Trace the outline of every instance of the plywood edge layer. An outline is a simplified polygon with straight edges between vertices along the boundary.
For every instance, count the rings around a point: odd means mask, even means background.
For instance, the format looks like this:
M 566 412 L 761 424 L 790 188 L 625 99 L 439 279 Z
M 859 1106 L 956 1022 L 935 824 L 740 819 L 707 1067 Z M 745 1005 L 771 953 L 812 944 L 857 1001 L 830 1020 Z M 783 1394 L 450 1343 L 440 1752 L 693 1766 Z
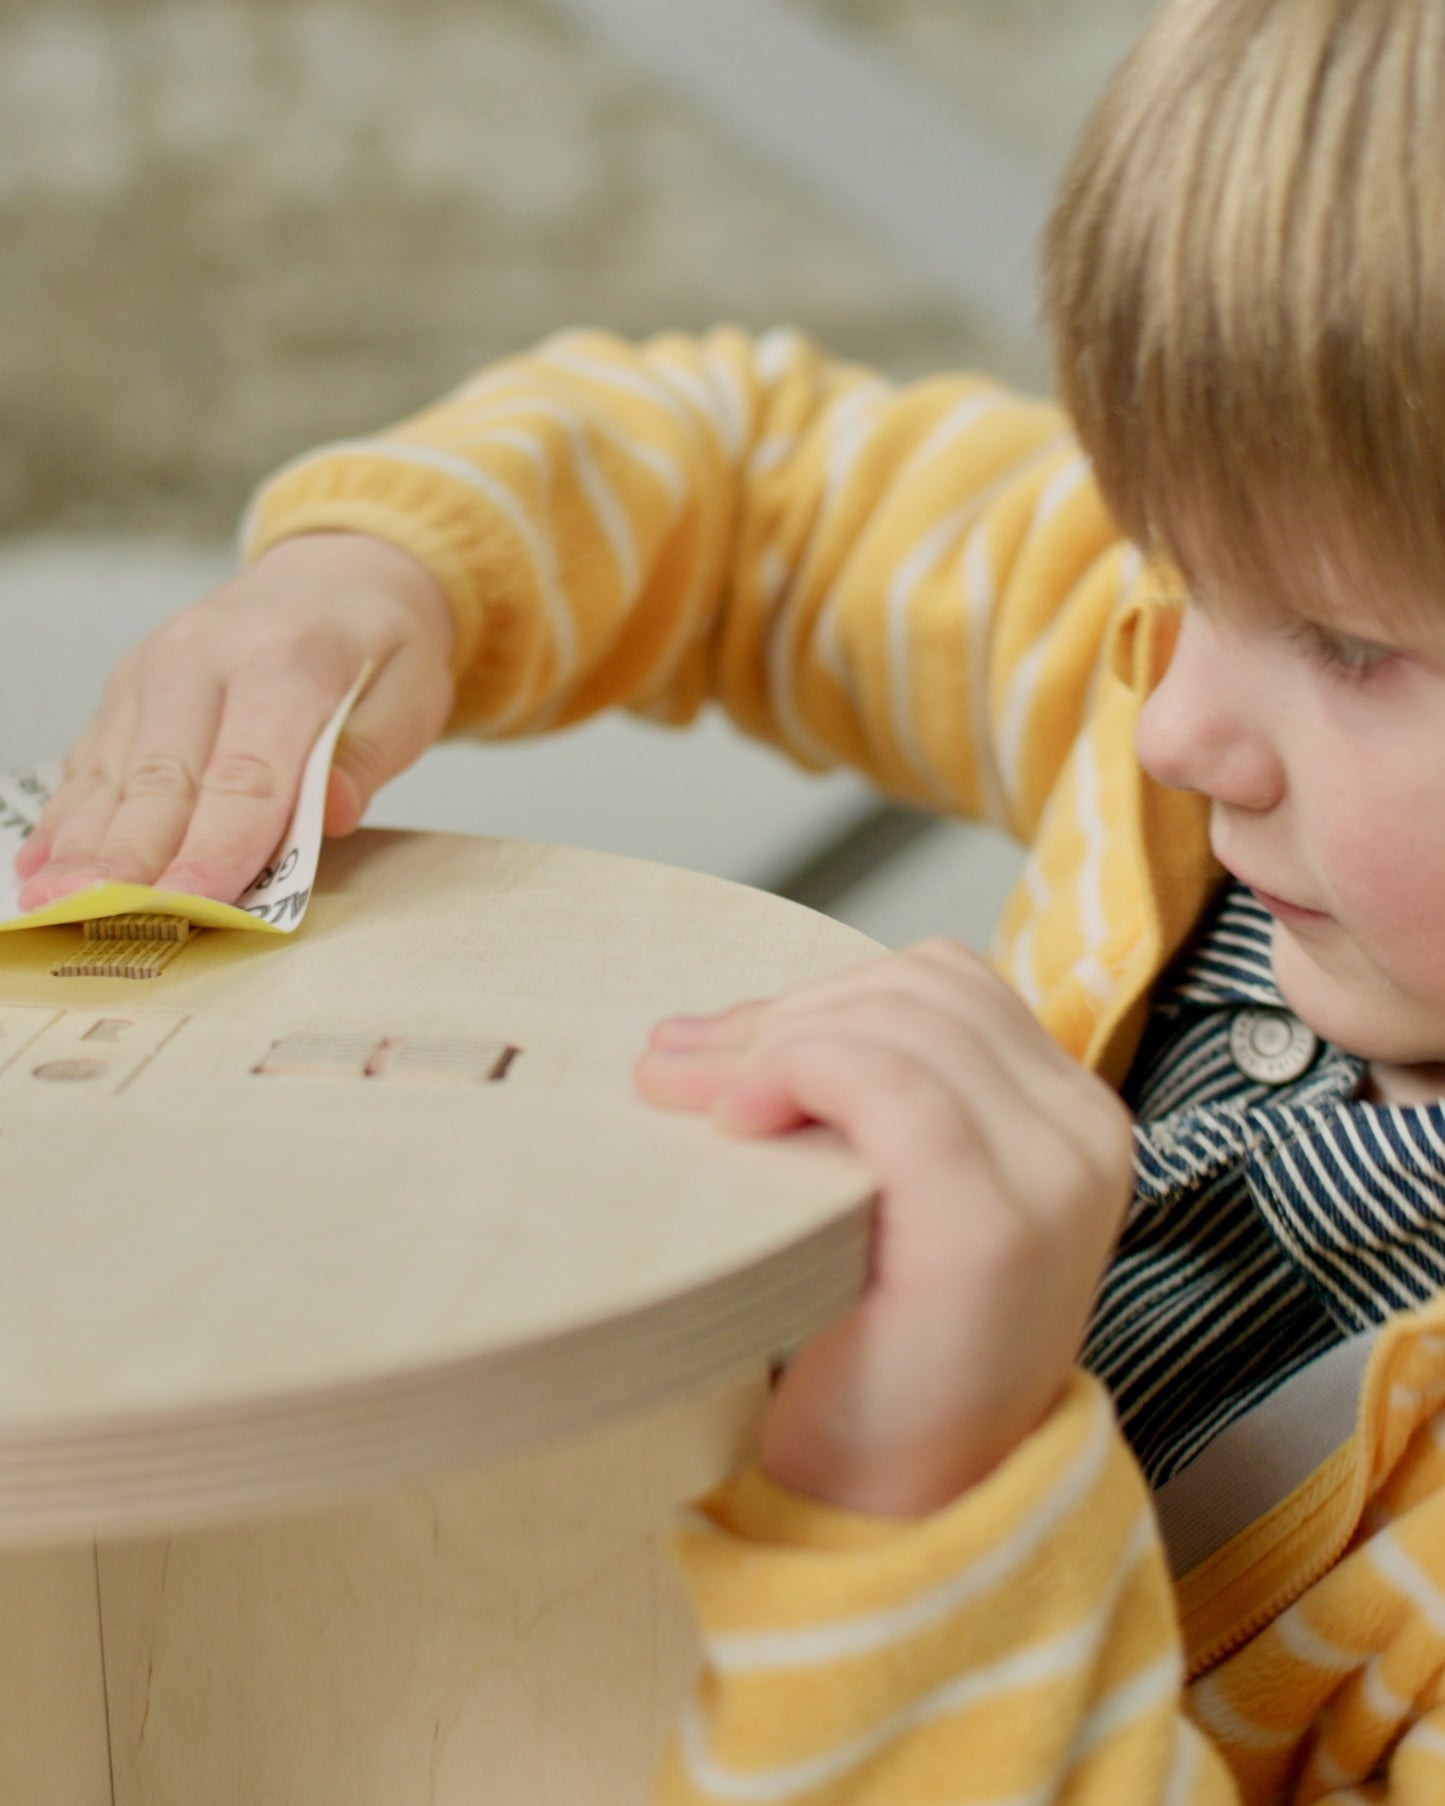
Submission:
M 806 1338 L 845 1312 L 862 1294 L 868 1270 L 871 1210 L 865 1199 L 791 1246 L 694 1288 L 601 1323 L 407 1375 L 258 1400 L 238 1409 L 53 1427 L 0 1423 L 0 1546 L 33 1546 L 155 1531 L 325 1503 L 489 1460 L 558 1436 L 575 1434 L 725 1378 Z

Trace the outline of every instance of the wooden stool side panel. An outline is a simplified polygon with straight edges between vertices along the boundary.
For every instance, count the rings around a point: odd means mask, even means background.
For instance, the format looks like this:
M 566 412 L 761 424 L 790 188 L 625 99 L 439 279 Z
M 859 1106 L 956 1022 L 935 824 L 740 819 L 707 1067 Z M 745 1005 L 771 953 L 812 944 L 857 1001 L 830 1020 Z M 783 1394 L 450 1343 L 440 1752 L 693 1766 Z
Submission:
M 113 1806 L 95 1554 L 89 1546 L 56 1551 L 15 1552 L 0 1555 L 0 1801 L 31 1806 Z
M 413 1488 L 323 1515 L 108 1547 L 100 1557 L 117 1806 L 430 1806 L 643 1806 L 677 1710 L 697 1668 L 695 1637 L 661 1540 L 674 1506 L 715 1481 L 744 1451 L 765 1392 L 761 1378 L 753 1377 L 704 1398 L 425 1489 Z

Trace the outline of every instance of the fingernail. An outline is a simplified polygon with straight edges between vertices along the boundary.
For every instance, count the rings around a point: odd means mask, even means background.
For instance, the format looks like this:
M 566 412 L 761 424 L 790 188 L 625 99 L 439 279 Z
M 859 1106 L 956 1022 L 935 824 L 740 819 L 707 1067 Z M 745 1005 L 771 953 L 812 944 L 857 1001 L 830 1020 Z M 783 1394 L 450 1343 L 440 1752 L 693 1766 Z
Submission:
M 682 1049 L 696 1045 L 705 1040 L 716 1019 L 708 1017 L 682 1016 L 660 1021 L 652 1031 L 652 1042 L 663 1049 Z
M 23 843 L 14 860 L 14 869 L 27 878 L 32 876 L 43 868 L 49 857 L 48 843 L 36 834 Z
M 210 875 L 197 865 L 173 865 L 154 880 L 155 888 L 183 895 L 212 897 L 216 895 Z
M 68 867 L 64 862 L 56 862 L 42 868 L 33 882 L 48 885 L 49 900 L 53 901 L 82 889 L 104 882 L 111 876 L 111 868 L 108 863 L 96 862 Z
M 102 863 L 92 859 L 62 856 L 58 856 L 48 860 L 41 870 L 41 874 L 66 876 L 90 869 Z

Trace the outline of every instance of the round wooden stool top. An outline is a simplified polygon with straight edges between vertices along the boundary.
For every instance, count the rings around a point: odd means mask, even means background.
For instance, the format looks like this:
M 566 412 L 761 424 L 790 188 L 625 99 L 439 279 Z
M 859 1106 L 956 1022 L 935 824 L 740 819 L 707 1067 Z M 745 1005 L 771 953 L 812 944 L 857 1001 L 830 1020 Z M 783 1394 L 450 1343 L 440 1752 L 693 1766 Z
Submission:
M 209 931 L 152 981 L 52 976 L 79 941 L 74 927 L 11 935 L 0 948 L 0 1543 L 56 1542 L 243 1515 L 447 1469 L 593 1424 L 765 1359 L 838 1315 L 860 1293 L 866 1270 L 870 1181 L 823 1129 L 768 1143 L 728 1139 L 703 1120 L 654 1110 L 635 1094 L 629 1071 L 652 1023 L 665 1014 L 706 1011 L 857 963 L 876 950 L 865 936 L 807 910 L 719 880 L 605 855 L 515 842 L 369 831 L 328 849 L 307 924 L 290 942 Z

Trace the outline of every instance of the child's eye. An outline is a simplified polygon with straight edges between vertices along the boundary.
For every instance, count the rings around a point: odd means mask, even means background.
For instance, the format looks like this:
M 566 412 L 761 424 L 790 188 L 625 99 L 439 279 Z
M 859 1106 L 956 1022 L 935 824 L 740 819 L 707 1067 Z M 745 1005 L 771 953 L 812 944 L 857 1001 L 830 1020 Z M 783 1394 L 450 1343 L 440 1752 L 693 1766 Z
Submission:
M 1349 676 L 1363 676 L 1388 660 L 1393 654 L 1389 647 L 1335 632 L 1316 622 L 1305 620 L 1295 624 L 1292 636 L 1303 642 L 1311 653 L 1330 669 Z

